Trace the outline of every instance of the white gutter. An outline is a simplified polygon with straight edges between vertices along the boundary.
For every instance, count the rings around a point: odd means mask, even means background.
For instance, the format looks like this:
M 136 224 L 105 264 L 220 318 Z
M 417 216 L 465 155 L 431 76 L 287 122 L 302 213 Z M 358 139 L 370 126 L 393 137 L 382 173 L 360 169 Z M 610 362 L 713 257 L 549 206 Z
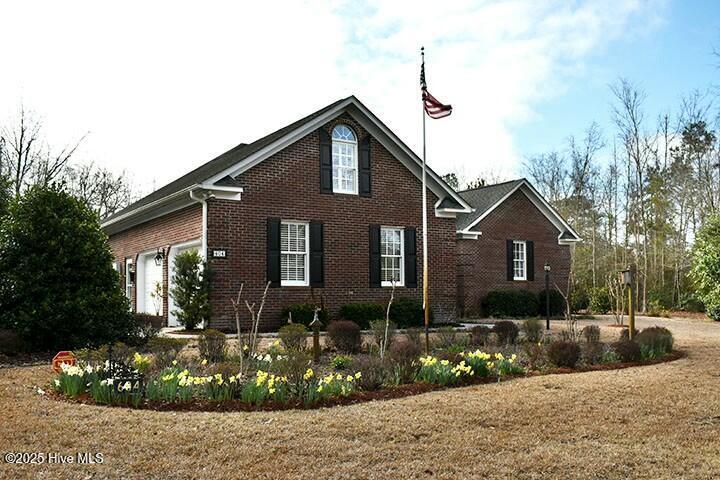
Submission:
M 196 190 L 190 190 L 189 195 L 192 200 L 201 204 L 202 206 L 202 227 L 201 254 L 203 259 L 207 259 L 207 224 L 208 214 L 207 199 L 209 195 L 206 193 L 201 194 L 201 196 L 196 196 L 195 194 Z

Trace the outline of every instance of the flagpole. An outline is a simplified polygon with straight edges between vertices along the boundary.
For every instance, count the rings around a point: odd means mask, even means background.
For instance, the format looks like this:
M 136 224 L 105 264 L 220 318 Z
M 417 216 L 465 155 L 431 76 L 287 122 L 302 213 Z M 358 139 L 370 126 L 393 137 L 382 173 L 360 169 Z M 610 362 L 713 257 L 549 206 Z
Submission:
M 423 141 L 422 172 L 422 209 L 423 221 L 422 225 L 423 237 L 423 305 L 424 317 L 425 339 L 425 352 L 427 356 L 430 352 L 429 329 L 429 313 L 430 309 L 429 305 L 428 284 L 428 245 L 427 222 L 427 199 L 426 176 L 426 118 L 424 105 L 423 104 L 422 113 Z M 421 47 L 422 66 L 424 70 L 424 47 Z

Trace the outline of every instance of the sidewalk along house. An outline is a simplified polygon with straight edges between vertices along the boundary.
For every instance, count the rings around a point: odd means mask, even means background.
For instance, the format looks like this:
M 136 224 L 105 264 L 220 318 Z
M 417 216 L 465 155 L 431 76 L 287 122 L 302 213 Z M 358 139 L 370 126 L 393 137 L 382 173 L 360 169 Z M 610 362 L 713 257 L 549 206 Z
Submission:
M 360 302 L 387 302 L 393 281 L 397 284 L 396 295 L 422 299 L 422 251 L 421 160 L 359 100 L 351 95 L 252 143 L 239 145 L 102 221 L 134 311 L 161 315 L 169 326 L 178 325 L 169 293 L 174 258 L 182 251 L 195 248 L 204 254 L 213 268 L 211 327 L 233 330 L 236 322 L 231 302 L 244 282 L 243 299 L 259 304 L 266 281 L 271 283 L 263 314 L 262 329 L 269 330 L 282 326 L 281 310 L 286 305 L 310 302 L 324 304 L 334 316 L 342 305 Z M 428 218 L 430 294 L 436 320 L 452 319 L 456 310 L 456 215 L 473 211 L 469 204 L 428 168 Z M 249 312 L 241 311 L 242 328 L 249 326 Z
M 459 316 L 471 316 L 481 314 L 481 302 L 489 291 L 501 289 L 526 289 L 538 293 L 545 289 L 544 268 L 547 263 L 551 270 L 551 288 L 557 287 L 566 292 L 571 262 L 570 246 L 581 239 L 573 229 L 550 205 L 526 179 L 520 179 L 459 192 L 464 201 L 473 207 L 472 213 L 459 213 L 457 220 L 457 307 Z

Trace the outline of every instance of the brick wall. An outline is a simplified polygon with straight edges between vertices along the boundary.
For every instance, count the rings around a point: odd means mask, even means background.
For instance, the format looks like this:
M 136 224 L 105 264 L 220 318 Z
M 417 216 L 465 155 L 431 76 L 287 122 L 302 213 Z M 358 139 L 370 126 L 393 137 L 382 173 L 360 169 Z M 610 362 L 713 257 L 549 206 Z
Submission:
M 324 222 L 324 288 L 288 287 L 270 288 L 263 314 L 262 329 L 275 329 L 285 321 L 280 316 L 281 309 L 287 305 L 311 301 L 324 303 L 334 316 L 342 304 L 368 301 L 387 302 L 390 292 L 388 288 L 369 288 L 369 224 L 417 228 L 418 274 L 418 288 L 399 287 L 395 295 L 422 298 L 422 247 L 421 182 L 376 141 L 371 142 L 372 198 L 350 195 L 320 193 L 319 134 L 315 131 L 236 178 L 245 189 L 240 202 L 214 199 L 208 200 L 208 248 L 227 248 L 227 258 L 211 260 L 215 272 L 212 296 L 213 312 L 212 327 L 234 328 L 234 313 L 230 299 L 235 297 L 240 284 L 244 282 L 243 298 L 259 304 L 266 279 L 266 222 L 268 217 L 302 221 L 318 220 Z M 453 317 L 455 304 L 455 219 L 435 218 L 433 205 L 438 199 L 431 193 L 428 197 L 431 301 L 437 319 Z M 354 129 L 360 140 L 367 133 L 347 115 L 324 126 L 330 132 L 336 123 L 346 123 Z M 250 313 L 243 307 L 241 311 L 242 328 L 248 328 Z
M 125 258 L 131 258 L 136 266 L 138 254 L 164 248 L 167 255 L 170 246 L 201 238 L 202 234 L 202 206 L 197 204 L 141 224 L 113 235 L 109 237 L 110 246 L 116 258 L 122 265 L 121 273 L 123 288 L 125 284 Z M 167 325 L 167 310 L 168 272 L 166 262 L 163 266 L 163 316 Z M 134 287 L 131 303 L 134 311 L 136 308 L 136 293 Z
M 558 245 L 558 230 L 531 202 L 523 192 L 517 191 L 472 230 L 483 232 L 477 240 L 463 239 L 457 241 L 457 259 L 458 313 L 468 316 L 480 314 L 480 304 L 482 299 L 490 290 L 512 288 L 520 288 L 538 292 L 544 289 L 544 265 L 548 261 L 552 269 L 551 282 L 551 289 L 554 282 L 565 291 L 571 263 L 570 247 L 566 245 Z M 506 239 L 519 240 L 532 240 L 534 244 L 534 259 L 535 281 L 508 281 L 506 270 Z

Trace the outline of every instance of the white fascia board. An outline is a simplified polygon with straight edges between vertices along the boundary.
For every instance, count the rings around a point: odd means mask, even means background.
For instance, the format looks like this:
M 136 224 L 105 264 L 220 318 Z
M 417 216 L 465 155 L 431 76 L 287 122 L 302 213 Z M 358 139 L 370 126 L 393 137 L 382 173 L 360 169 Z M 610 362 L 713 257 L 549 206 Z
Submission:
M 172 201 L 180 198 L 187 197 L 187 192 L 198 187 L 197 185 L 193 185 L 182 190 L 161 198 L 148 204 L 141 206 L 126 213 L 103 222 L 101 222 L 101 227 L 104 228 L 141 213 L 158 207 L 164 204 L 170 203 Z
M 462 231 L 456 231 L 456 238 L 459 239 L 466 239 L 477 240 L 482 234 L 482 232 L 470 232 L 470 233 Z

